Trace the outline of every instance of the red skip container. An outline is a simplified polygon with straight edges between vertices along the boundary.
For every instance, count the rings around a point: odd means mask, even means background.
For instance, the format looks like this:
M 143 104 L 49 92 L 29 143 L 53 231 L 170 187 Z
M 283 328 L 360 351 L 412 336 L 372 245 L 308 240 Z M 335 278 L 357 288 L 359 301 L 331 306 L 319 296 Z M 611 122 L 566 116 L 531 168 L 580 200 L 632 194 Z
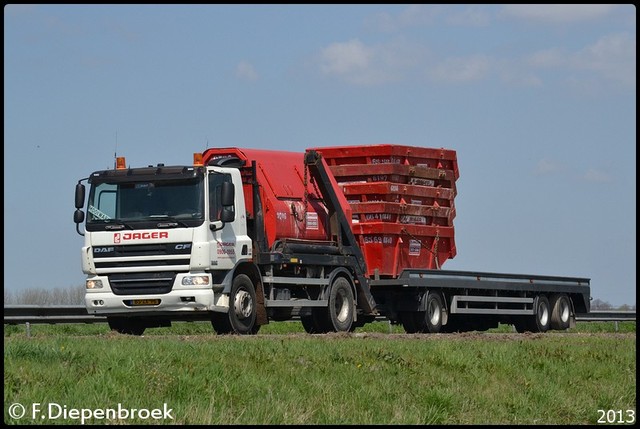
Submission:
M 397 277 L 404 268 L 437 269 L 456 254 L 453 221 L 455 214 L 454 200 L 456 193 L 455 182 L 459 176 L 456 154 L 453 150 L 384 144 L 379 145 L 314 148 L 326 161 L 353 211 L 352 229 L 364 253 L 368 276 Z

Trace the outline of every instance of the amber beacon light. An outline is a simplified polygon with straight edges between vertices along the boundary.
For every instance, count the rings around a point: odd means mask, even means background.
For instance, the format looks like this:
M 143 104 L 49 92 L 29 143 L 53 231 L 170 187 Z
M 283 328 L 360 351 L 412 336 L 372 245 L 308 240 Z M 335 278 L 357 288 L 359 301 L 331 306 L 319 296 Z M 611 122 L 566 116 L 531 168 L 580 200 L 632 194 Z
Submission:
M 126 169 L 126 162 L 125 157 L 117 157 L 116 160 L 116 168 L 117 170 Z

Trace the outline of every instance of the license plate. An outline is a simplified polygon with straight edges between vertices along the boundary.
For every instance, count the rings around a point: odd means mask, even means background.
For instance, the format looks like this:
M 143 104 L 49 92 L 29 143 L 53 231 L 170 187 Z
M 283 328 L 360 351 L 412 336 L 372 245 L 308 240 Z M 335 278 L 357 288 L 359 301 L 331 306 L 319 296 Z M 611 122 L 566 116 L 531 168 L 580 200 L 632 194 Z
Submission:
M 159 305 L 161 301 L 159 300 L 161 299 L 138 299 L 134 300 L 131 300 L 131 305 L 136 306 L 138 306 Z

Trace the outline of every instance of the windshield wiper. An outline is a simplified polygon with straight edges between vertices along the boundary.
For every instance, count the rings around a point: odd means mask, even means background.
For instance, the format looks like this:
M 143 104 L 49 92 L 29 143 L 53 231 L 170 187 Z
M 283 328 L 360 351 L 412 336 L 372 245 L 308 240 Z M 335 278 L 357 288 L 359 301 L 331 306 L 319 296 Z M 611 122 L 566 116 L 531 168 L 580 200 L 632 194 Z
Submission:
M 178 226 L 185 227 L 189 227 L 189 225 L 184 222 L 173 217 L 168 215 L 152 215 L 151 218 L 161 218 L 164 222 L 157 223 L 157 228 L 173 228 Z
M 133 230 L 134 228 L 130 225 L 121 221 L 110 220 L 105 226 L 105 230 L 121 230 L 125 228 L 127 228 Z

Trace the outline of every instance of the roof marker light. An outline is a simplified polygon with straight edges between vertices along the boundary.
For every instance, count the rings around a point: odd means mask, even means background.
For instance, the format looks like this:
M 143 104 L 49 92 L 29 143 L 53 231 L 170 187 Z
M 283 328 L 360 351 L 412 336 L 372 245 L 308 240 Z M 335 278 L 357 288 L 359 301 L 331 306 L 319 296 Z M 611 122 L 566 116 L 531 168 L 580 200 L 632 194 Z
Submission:
M 119 170 L 126 169 L 126 162 L 125 157 L 117 157 L 116 160 L 116 169 Z

